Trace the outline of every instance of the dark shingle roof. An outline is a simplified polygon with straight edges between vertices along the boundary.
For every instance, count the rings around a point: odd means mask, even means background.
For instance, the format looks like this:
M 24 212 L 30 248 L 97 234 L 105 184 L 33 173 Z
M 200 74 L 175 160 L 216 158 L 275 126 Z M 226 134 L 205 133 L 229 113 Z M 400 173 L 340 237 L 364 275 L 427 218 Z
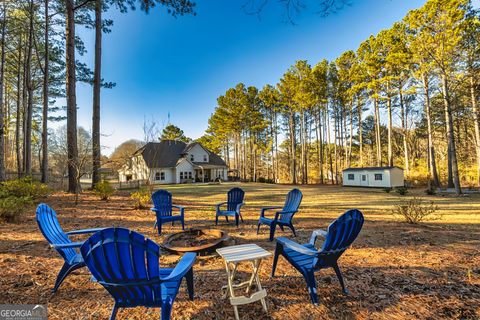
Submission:
M 395 168 L 402 170 L 404 170 L 403 169 L 397 166 L 385 166 L 383 167 L 367 167 L 349 168 L 342 170 L 345 171 L 361 171 L 382 170 L 387 170 Z
M 163 140 L 159 142 L 149 142 L 135 153 L 137 154 L 141 153 L 147 165 L 149 168 L 170 167 L 175 167 L 179 158 L 180 158 L 186 145 L 183 141 Z
M 216 165 L 221 165 L 226 166 L 226 164 L 224 160 L 221 157 L 214 153 L 208 150 L 209 154 L 209 164 Z
M 147 166 L 150 168 L 175 167 L 180 159 L 184 157 L 195 145 L 200 143 L 195 142 L 188 144 L 181 141 L 169 140 L 163 140 L 159 142 L 150 142 L 135 152 L 134 155 L 141 154 L 145 161 Z M 209 163 L 194 163 L 200 165 L 204 164 L 222 166 L 226 166 L 226 163 L 217 155 L 211 152 L 202 146 L 209 154 Z

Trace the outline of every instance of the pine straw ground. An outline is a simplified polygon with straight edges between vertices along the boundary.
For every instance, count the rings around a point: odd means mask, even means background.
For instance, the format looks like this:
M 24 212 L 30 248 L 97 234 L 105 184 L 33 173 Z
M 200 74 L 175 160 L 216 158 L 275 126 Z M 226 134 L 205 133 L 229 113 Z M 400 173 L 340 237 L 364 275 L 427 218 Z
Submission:
M 298 229 L 297 242 L 307 242 L 312 230 L 327 227 L 332 220 L 348 208 L 357 208 L 364 212 L 366 219 L 363 230 L 352 248 L 345 253 L 340 262 L 350 292 L 350 296 L 343 296 L 333 270 L 324 270 L 316 274 L 320 304 L 316 308 L 310 303 L 304 279 L 281 257 L 276 278 L 270 278 L 272 258 L 263 261 L 260 274 L 262 283 L 268 292 L 268 315 L 264 313 L 259 302 L 239 308 L 241 319 L 476 319 L 480 319 L 480 195 L 460 197 L 423 196 L 437 203 L 443 220 L 417 225 L 409 225 L 395 220 L 391 214 L 392 207 L 406 198 L 395 194 L 387 194 L 380 190 L 354 188 L 303 186 L 304 199 L 300 211 L 295 217 L 295 224 Z M 58 254 L 50 249 L 38 229 L 32 211 L 25 215 L 21 224 L 0 224 L 0 303 L 47 303 L 50 319 L 107 319 L 113 304 L 111 298 L 99 284 L 92 283 L 87 269 L 81 269 L 70 275 L 52 298 L 50 292 L 62 263 Z M 108 202 L 99 200 L 90 193 L 85 192 L 76 206 L 72 195 L 56 194 L 44 200 L 57 211 L 61 225 L 66 230 L 93 227 L 121 226 L 137 230 L 160 244 L 165 236 L 182 229 L 165 225 L 163 236 L 158 236 L 153 228 L 154 216 L 147 210 L 133 210 L 128 192 L 119 192 Z M 227 282 L 223 261 L 217 256 L 199 258 L 194 266 L 195 302 L 189 301 L 183 284 L 174 306 L 172 319 L 233 319 L 233 309 L 222 296 L 221 287 Z M 254 242 L 272 252 L 275 244 L 268 242 L 266 227 L 258 237 L 255 232 L 260 206 L 281 204 L 284 195 L 292 186 L 282 185 L 244 184 L 247 205 L 243 210 L 245 222 L 237 229 L 223 220 L 219 227 L 229 232 L 239 244 Z M 186 223 L 188 227 L 209 227 L 214 225 L 214 204 L 224 200 L 226 192 L 232 184 L 216 185 L 186 185 L 165 187 L 173 193 L 175 202 L 186 207 Z M 159 319 L 159 309 L 134 308 L 121 310 L 118 319 Z M 163 264 L 174 263 L 177 257 L 172 255 L 161 259 Z M 291 233 L 278 230 L 277 235 L 292 237 Z M 240 267 L 240 276 L 247 277 L 246 267 Z M 422 195 L 422 189 L 412 192 Z

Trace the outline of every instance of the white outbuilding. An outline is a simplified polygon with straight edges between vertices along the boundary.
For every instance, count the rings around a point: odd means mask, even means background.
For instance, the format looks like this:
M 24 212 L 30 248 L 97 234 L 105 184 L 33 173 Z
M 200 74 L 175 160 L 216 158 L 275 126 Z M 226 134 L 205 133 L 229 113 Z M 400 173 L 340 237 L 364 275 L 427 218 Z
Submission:
M 395 166 L 387 166 L 385 167 L 373 167 L 351 168 L 343 169 L 343 186 L 349 186 L 372 187 L 385 188 L 404 187 L 404 173 L 402 168 Z

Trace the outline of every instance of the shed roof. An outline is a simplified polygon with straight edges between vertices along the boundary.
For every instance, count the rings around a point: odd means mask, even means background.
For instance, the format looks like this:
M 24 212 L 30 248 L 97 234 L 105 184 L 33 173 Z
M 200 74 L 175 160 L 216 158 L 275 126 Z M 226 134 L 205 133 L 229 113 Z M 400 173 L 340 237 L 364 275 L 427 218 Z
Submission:
M 386 170 L 390 170 L 396 168 L 402 170 L 404 169 L 397 166 L 384 166 L 382 167 L 367 167 L 349 168 L 342 170 L 345 171 L 371 171 Z

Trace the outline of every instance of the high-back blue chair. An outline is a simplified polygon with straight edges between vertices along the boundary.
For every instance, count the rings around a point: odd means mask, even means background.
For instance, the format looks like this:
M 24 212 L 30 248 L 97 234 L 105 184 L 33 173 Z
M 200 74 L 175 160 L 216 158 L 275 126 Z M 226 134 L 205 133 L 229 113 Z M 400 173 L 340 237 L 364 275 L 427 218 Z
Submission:
M 161 307 L 161 319 L 165 320 L 170 319 L 172 307 L 183 278 L 186 278 L 188 294 L 193 301 L 193 267 L 196 257 L 195 253 L 185 253 L 174 269 L 170 268 L 159 268 L 160 249 L 157 244 L 139 233 L 123 228 L 109 228 L 93 234 L 82 246 L 80 250 L 85 263 L 95 279 L 99 283 L 111 294 L 115 302 L 110 319 L 114 320 L 119 308 L 128 308 L 140 306 L 149 307 Z
M 216 204 L 216 219 L 215 224 L 218 225 L 218 216 L 225 216 L 227 223 L 228 221 L 228 217 L 231 216 L 235 218 L 235 221 L 237 228 L 239 223 L 239 217 L 243 223 L 243 218 L 241 215 L 241 208 L 244 204 L 244 192 L 241 188 L 235 187 L 228 191 L 227 197 L 227 201 Z M 221 207 L 227 205 L 224 211 Z
M 357 237 L 363 225 L 364 219 L 363 214 L 358 210 L 354 209 L 346 212 L 333 222 L 329 226 L 326 232 L 322 230 L 317 230 L 313 232 L 309 243 L 301 245 L 284 237 L 276 238 L 277 242 L 272 270 L 272 278 L 274 275 L 279 255 L 284 256 L 304 277 L 307 283 L 309 293 L 313 304 L 318 304 L 318 299 L 314 274 L 315 271 L 330 267 L 334 269 L 344 293 L 348 294 L 342 275 L 337 262 L 340 257 L 353 242 Z M 318 235 L 325 238 L 322 248 L 318 251 L 315 246 L 315 242 Z
M 152 195 L 152 200 L 154 207 L 150 209 L 155 212 L 156 216 L 156 221 L 154 227 L 158 227 L 158 234 L 161 234 L 162 230 L 162 224 L 170 222 L 174 225 L 174 221 L 180 221 L 182 225 L 182 230 L 184 230 L 184 207 L 172 204 L 172 194 L 165 190 L 156 190 Z M 172 215 L 173 208 L 179 209 L 180 213 L 179 215 Z
M 263 207 L 261 210 L 260 217 L 258 222 L 257 231 L 258 235 L 260 227 L 263 224 L 270 226 L 270 233 L 269 240 L 273 241 L 275 231 L 277 224 L 284 232 L 284 225 L 290 228 L 296 237 L 296 233 L 292 221 L 293 216 L 298 210 L 302 200 L 303 196 L 300 190 L 295 188 L 288 193 L 286 197 L 285 203 L 282 208 L 282 206 L 277 206 Z M 265 211 L 274 209 L 282 209 L 276 212 L 274 218 L 269 218 L 265 217 Z
M 71 272 L 84 266 L 85 266 L 84 262 L 80 254 L 74 249 L 80 247 L 84 242 L 72 242 L 68 235 L 93 233 L 103 229 L 99 228 L 79 230 L 64 233 L 58 221 L 56 212 L 47 205 L 42 203 L 36 208 L 36 220 L 40 230 L 49 243 L 60 255 L 64 259 L 64 263 L 57 277 L 52 293 L 55 293 L 64 280 Z

